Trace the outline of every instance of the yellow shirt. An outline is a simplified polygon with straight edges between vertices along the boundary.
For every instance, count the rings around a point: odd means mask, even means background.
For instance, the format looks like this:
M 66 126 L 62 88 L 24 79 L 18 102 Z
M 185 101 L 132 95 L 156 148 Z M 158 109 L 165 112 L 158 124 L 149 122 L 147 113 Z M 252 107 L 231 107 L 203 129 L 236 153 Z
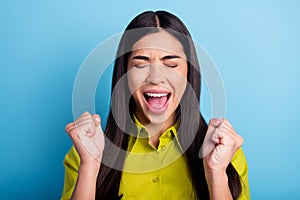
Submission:
M 194 192 L 189 175 L 187 164 L 177 137 L 176 127 L 172 126 L 161 135 L 159 139 L 159 145 L 157 149 L 149 144 L 148 134 L 143 126 L 136 120 L 138 131 L 138 137 L 130 136 L 128 147 L 129 153 L 125 160 L 120 184 L 119 195 L 123 194 L 122 200 L 129 200 L 133 199 L 140 200 L 163 200 L 167 199 L 172 200 L 189 200 L 194 199 Z M 78 173 L 78 169 L 80 162 L 80 157 L 73 146 L 67 154 L 64 161 L 65 169 L 65 181 L 61 200 L 70 199 L 75 186 Z M 246 160 L 241 147 L 235 154 L 232 160 L 233 165 L 237 171 L 241 178 L 243 189 L 239 200 L 245 200 L 250 199 L 250 196 L 248 182 L 248 170 Z

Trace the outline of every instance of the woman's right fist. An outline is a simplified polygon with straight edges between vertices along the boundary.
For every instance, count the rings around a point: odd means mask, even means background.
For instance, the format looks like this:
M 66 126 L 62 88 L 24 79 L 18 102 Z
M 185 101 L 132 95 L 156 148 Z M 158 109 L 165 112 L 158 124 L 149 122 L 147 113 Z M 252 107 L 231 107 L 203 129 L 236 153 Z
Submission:
M 92 115 L 88 112 L 85 112 L 73 122 L 66 125 L 66 131 L 72 141 L 74 146 L 79 154 L 81 161 L 81 163 L 88 162 L 92 162 L 96 160 L 99 162 L 101 162 L 103 152 L 105 144 L 104 139 L 104 135 L 101 126 L 100 120 L 100 116 L 96 114 Z

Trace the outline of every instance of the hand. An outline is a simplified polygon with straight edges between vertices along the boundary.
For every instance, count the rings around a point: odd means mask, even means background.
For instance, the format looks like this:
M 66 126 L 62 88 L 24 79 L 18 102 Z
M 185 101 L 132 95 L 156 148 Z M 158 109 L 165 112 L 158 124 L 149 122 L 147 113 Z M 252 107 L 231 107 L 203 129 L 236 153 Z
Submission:
M 226 119 L 222 118 L 216 119 L 211 119 L 209 123 L 208 128 L 205 139 L 203 143 L 202 154 L 204 158 L 204 166 L 205 172 L 211 174 L 215 173 L 224 174 L 226 173 L 226 169 L 230 162 L 231 162 L 232 158 L 237 150 L 243 143 L 243 138 L 237 134 L 231 125 Z
M 79 155 L 81 160 L 81 164 L 84 163 L 95 163 L 95 161 L 101 162 L 103 150 L 105 145 L 104 139 L 104 135 L 101 127 L 100 120 L 100 116 L 96 114 L 92 116 L 89 112 L 85 112 L 77 119 L 73 122 L 66 125 L 66 131 L 71 139 Z

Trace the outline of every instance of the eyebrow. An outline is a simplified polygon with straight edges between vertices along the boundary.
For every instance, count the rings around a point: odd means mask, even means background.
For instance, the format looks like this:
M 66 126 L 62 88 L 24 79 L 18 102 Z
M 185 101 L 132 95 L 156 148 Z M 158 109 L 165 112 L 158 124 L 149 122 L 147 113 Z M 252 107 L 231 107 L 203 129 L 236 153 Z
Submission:
M 168 55 L 166 56 L 165 56 L 161 59 L 164 60 L 168 60 L 172 59 L 181 58 L 180 56 L 174 55 Z
M 174 55 L 168 55 L 163 57 L 159 60 L 168 60 L 172 59 L 181 58 L 180 56 Z M 151 59 L 149 57 L 141 55 L 136 55 L 138 56 L 135 56 L 131 59 L 136 59 L 141 60 L 148 61 Z
M 131 59 L 136 59 L 141 60 L 148 61 L 151 59 L 149 57 L 140 55 L 136 55 L 138 56 L 135 56 Z

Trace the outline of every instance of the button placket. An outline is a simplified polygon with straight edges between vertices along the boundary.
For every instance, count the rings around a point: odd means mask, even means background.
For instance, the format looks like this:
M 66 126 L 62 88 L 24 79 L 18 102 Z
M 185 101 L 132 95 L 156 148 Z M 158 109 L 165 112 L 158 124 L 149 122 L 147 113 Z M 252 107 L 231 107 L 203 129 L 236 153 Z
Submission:
M 168 151 L 169 146 L 172 141 L 172 136 L 170 132 L 168 132 L 164 134 L 160 139 L 159 150 L 158 149 L 159 154 L 159 158 L 162 165 L 164 163 L 164 159 Z

